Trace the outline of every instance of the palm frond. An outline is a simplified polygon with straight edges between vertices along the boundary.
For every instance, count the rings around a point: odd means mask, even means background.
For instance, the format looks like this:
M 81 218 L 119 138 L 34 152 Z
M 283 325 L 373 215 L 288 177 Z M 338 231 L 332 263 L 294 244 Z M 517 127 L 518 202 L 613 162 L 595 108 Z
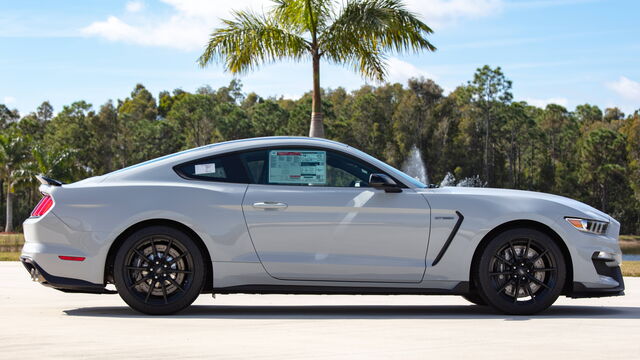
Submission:
M 384 53 L 390 51 L 401 53 L 413 51 L 436 51 L 435 47 L 427 40 L 426 35 L 433 33 L 431 29 L 414 14 L 405 8 L 401 0 L 349 0 L 333 23 L 327 28 L 320 39 L 320 50 L 335 61 L 350 58 L 355 49 L 362 51 L 368 50 L 378 53 Z M 375 77 L 379 77 L 380 73 L 376 73 Z M 365 77 L 371 77 L 364 73 Z
M 275 4 L 271 12 L 277 22 L 298 33 L 313 32 L 321 31 L 326 27 L 326 23 L 330 18 L 333 6 L 333 0 L 272 0 Z
M 309 52 L 309 43 L 299 35 L 280 26 L 272 19 L 246 11 L 236 11 L 233 20 L 224 20 L 225 27 L 217 29 L 212 33 L 206 49 L 197 62 L 203 67 L 214 61 L 221 61 L 225 63 L 225 68 L 232 73 L 243 73 L 253 69 L 264 63 L 269 63 L 279 59 L 288 58 L 299 60 Z

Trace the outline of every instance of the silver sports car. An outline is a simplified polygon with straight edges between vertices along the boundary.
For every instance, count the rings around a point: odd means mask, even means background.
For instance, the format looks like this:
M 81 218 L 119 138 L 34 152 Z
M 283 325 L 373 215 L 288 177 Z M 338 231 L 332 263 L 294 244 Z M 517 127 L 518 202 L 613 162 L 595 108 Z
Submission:
M 372 294 L 438 294 L 461 295 L 474 304 L 487 305 L 507 314 L 533 314 L 548 308 L 561 294 L 575 298 L 623 295 L 624 286 L 620 269 L 621 257 L 618 239 L 620 225 L 615 219 L 585 204 L 559 196 L 524 191 L 453 187 L 431 188 L 383 162 L 347 145 L 322 139 L 290 137 L 268 137 L 218 143 L 173 154 L 100 176 L 67 185 L 40 175 L 42 199 L 24 224 L 25 242 L 21 259 L 34 280 L 66 292 L 111 293 L 106 284 L 114 284 L 121 298 L 133 308 L 147 314 L 171 314 L 188 307 L 201 293 Z

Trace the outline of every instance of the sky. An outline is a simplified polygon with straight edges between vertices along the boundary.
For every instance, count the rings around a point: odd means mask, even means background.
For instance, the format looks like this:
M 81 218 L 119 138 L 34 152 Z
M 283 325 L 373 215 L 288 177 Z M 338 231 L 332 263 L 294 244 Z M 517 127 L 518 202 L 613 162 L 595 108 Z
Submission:
M 217 63 L 203 69 L 195 63 L 206 43 L 209 34 L 235 9 L 253 9 L 260 12 L 269 10 L 270 0 L 38 0 L 0 0 L 0 101 L 25 116 L 46 99 L 51 102 L 56 112 L 74 101 L 86 100 L 97 108 L 108 100 L 127 97 L 138 82 L 142 83 L 156 96 L 160 91 L 178 89 L 194 91 L 205 84 L 215 88 L 228 84 L 233 77 Z M 640 0 L 405 0 L 406 5 L 435 30 L 429 39 L 439 49 L 433 53 L 407 54 L 390 54 L 388 61 L 388 81 L 405 83 L 408 78 L 422 76 L 433 79 L 448 92 L 472 79 L 474 71 L 483 65 L 500 66 L 507 77 L 513 81 L 514 98 L 541 107 L 553 102 L 574 109 L 577 104 L 591 103 L 603 108 L 616 106 L 629 113 L 640 108 Z M 239 77 L 246 93 L 255 92 L 264 97 L 281 96 L 295 99 L 311 89 L 311 63 L 282 62 L 263 66 L 256 71 Z M 321 69 L 321 85 L 326 88 L 342 87 L 353 90 L 368 82 L 348 68 L 324 63 Z

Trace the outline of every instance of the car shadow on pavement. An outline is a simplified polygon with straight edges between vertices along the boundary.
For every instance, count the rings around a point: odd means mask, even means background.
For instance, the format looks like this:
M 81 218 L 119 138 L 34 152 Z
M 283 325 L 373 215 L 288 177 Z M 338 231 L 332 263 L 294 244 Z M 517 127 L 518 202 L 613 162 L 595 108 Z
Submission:
M 619 319 L 640 319 L 640 307 L 571 306 L 554 306 L 537 315 L 529 316 L 517 316 L 500 314 L 487 307 L 470 305 L 466 306 L 438 305 L 429 306 L 375 305 L 322 305 L 318 306 L 304 305 L 237 306 L 221 305 L 206 306 L 202 305 L 194 305 L 177 314 L 157 318 L 194 318 L 227 319 L 500 319 L 518 321 L 542 318 L 565 318 L 584 319 L 588 318 Z M 89 307 L 73 309 L 64 311 L 68 316 L 132 318 L 140 317 L 149 318 L 150 316 L 139 313 L 125 306 L 120 307 Z

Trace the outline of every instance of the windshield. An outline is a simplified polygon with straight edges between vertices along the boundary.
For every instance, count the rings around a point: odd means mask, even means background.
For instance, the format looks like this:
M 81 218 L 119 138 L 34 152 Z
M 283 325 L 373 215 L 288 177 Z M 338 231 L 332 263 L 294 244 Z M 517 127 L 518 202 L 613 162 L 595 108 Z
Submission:
M 402 178 L 403 181 L 410 183 L 412 187 L 417 188 L 428 188 L 428 186 L 415 178 L 412 177 L 403 172 L 384 162 L 362 151 L 352 147 L 351 148 L 363 157 L 374 163 L 383 165 L 383 167 L 392 172 L 394 176 Z

